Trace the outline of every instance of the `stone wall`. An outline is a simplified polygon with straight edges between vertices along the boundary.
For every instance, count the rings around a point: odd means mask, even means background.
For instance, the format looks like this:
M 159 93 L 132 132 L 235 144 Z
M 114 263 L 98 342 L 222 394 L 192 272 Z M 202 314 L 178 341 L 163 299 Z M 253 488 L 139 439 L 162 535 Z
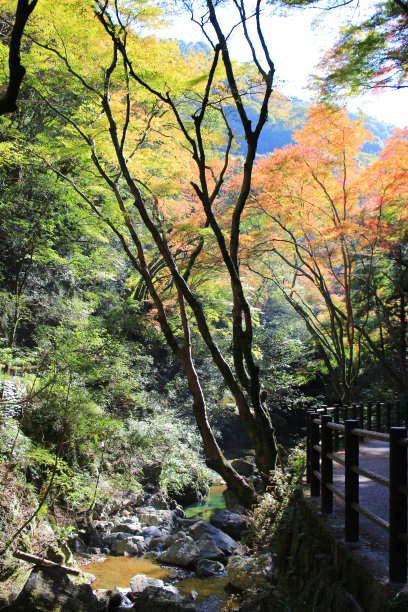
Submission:
M 6 380 L 3 387 L 1 399 L 2 399 L 0 410 L 1 418 L 11 418 L 20 419 L 22 410 L 20 402 L 22 395 L 22 391 L 18 387 L 16 383 L 12 380 Z
M 279 527 L 276 539 L 278 551 L 278 569 L 277 573 L 278 587 L 290 599 L 293 612 L 379 612 L 408 610 L 408 590 L 389 585 L 384 577 L 377 575 L 357 555 L 353 554 L 353 548 L 343 542 L 305 498 L 301 490 L 296 490 Z

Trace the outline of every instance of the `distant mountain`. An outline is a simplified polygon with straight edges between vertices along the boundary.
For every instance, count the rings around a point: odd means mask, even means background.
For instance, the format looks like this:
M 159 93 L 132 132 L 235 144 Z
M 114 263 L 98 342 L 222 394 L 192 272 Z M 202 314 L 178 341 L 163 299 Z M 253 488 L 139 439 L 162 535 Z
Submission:
M 268 121 L 261 133 L 258 149 L 258 154 L 265 155 L 272 153 L 276 149 L 278 149 L 293 142 L 292 138 L 294 130 L 302 127 L 306 120 L 309 106 L 307 102 L 297 99 L 290 100 L 278 92 L 274 92 L 272 98 L 269 109 Z M 366 144 L 363 150 L 367 153 L 377 153 L 383 149 L 385 140 L 392 135 L 393 129 L 396 127 L 390 124 L 382 122 L 375 118 L 370 116 L 363 116 L 365 126 L 374 136 L 374 140 Z M 256 105 L 251 103 L 248 107 L 250 117 L 254 123 L 257 120 Z M 239 121 L 233 121 L 235 130 L 240 130 Z M 351 118 L 357 118 L 357 115 L 349 113 Z
M 294 130 L 299 128 L 305 123 L 309 106 L 307 102 L 296 98 L 290 99 L 278 91 L 274 91 L 270 100 L 268 120 L 261 133 L 258 148 L 258 155 L 267 155 L 280 148 L 293 142 L 292 137 Z M 364 152 L 376 154 L 384 147 L 385 140 L 390 137 L 395 127 L 370 116 L 363 116 L 366 128 L 374 134 L 374 140 L 364 146 Z M 183 41 L 177 41 L 183 54 L 200 53 L 211 53 L 211 48 L 206 42 L 187 43 Z M 243 132 L 236 110 L 230 107 L 228 114 L 230 124 L 236 134 L 241 134 L 241 143 L 238 149 L 238 153 L 245 153 Z M 259 103 L 256 95 L 248 99 L 246 107 L 250 118 L 254 125 L 258 117 Z M 350 113 L 350 117 L 355 118 L 358 116 Z

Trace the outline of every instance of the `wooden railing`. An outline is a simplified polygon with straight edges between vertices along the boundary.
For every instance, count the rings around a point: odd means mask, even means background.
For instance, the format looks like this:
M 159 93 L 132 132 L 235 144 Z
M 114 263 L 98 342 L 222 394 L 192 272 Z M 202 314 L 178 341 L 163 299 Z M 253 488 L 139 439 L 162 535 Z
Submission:
M 381 412 L 381 404 L 376 403 L 373 410 L 358 410 L 358 406 L 346 408 L 335 407 L 307 413 L 307 480 L 310 484 L 311 497 L 321 497 L 321 512 L 327 514 L 333 513 L 333 494 L 344 502 L 345 522 L 345 542 L 356 542 L 359 538 L 359 519 L 360 513 L 389 533 L 389 578 L 391 582 L 402 583 L 407 582 L 407 547 L 408 543 L 407 524 L 407 453 L 408 443 L 406 426 L 392 427 L 393 420 L 399 420 L 402 415 L 399 404 L 385 404 L 385 413 Z M 384 477 L 359 466 L 359 442 L 364 438 L 383 441 L 387 443 L 389 450 L 389 478 Z M 360 503 L 359 474 L 389 489 L 389 516 L 387 521 L 376 515 L 364 507 L 364 498 Z M 333 486 L 333 462 L 344 466 L 344 494 Z M 373 430 L 373 414 L 376 427 L 389 427 L 389 433 Z M 335 453 L 342 438 L 344 449 L 344 457 Z M 352 416 L 357 418 L 348 418 L 350 409 Z
M 0 374 L 7 374 L 14 377 L 18 376 L 21 377 L 25 374 L 36 373 L 36 365 L 13 366 L 6 364 L 0 363 Z

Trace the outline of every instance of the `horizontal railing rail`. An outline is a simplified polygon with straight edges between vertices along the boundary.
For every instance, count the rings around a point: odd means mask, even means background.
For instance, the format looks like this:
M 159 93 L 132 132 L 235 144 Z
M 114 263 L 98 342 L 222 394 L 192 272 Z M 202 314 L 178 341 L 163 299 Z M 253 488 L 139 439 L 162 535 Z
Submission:
M 17 366 L 6 364 L 0 363 L 0 374 L 7 374 L 11 376 L 16 377 L 16 376 L 20 377 L 26 374 L 36 373 L 37 369 L 37 365 L 30 365 L 26 364 L 23 366 Z
M 407 547 L 408 543 L 407 522 L 407 498 L 408 494 L 407 477 L 407 452 L 408 444 L 406 426 L 393 426 L 396 420 L 400 425 L 402 413 L 399 403 L 395 403 L 383 412 L 380 408 L 392 402 L 381 405 L 378 401 L 375 405 L 376 423 L 389 429 L 389 433 L 373 430 L 370 419 L 373 413 L 365 414 L 356 407 L 351 413 L 358 418 L 346 418 L 340 423 L 342 413 L 348 417 L 350 411 L 339 407 L 327 408 L 309 412 L 307 418 L 307 481 L 310 485 L 311 497 L 321 497 L 321 513 L 329 514 L 333 512 L 333 495 L 344 501 L 345 525 L 345 542 L 355 542 L 359 540 L 359 518 L 360 514 L 389 533 L 389 578 L 391 582 L 403 583 L 407 582 Z M 389 476 L 387 477 L 359 466 L 360 459 L 359 442 L 366 438 L 383 441 L 388 445 L 389 455 Z M 360 500 L 359 475 L 389 489 L 389 515 L 388 522 L 364 507 L 365 499 Z M 333 462 L 344 466 L 344 494 L 333 485 Z M 343 440 L 344 456 L 337 455 L 340 436 Z M 333 421 L 337 415 L 337 422 Z

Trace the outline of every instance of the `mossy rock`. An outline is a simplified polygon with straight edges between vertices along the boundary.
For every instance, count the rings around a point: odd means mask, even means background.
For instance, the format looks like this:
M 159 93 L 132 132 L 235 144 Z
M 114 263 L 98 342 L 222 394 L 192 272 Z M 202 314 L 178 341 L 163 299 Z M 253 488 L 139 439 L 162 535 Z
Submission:
M 94 594 L 91 587 L 86 584 L 75 585 L 69 578 L 66 572 L 60 568 L 52 567 L 36 567 L 31 573 L 25 585 L 15 601 L 9 608 L 10 612 L 26 612 L 30 611 L 41 612 L 97 612 L 98 608 L 98 600 Z

